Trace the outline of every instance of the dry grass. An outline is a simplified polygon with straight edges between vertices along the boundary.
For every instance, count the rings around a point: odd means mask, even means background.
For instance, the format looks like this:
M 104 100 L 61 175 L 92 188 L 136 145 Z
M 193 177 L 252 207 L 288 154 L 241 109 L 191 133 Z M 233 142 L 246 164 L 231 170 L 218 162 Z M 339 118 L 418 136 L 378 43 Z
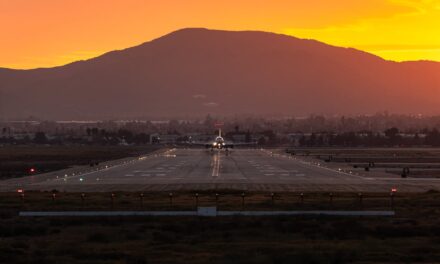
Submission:
M 7 263 L 357 263 L 417 263 L 440 263 L 440 194 L 435 192 L 424 194 L 399 194 L 395 200 L 396 217 L 389 218 L 369 217 L 231 217 L 206 218 L 190 217 L 103 217 L 81 218 L 69 217 L 47 218 L 19 218 L 16 213 L 22 209 L 42 210 L 77 209 L 111 209 L 110 193 L 99 193 L 87 194 L 84 206 L 78 193 L 59 193 L 54 203 L 50 193 L 26 193 L 24 205 L 16 194 L 0 194 L 0 204 L 2 211 L 0 222 L 0 254 Z M 329 205 L 328 194 L 321 193 L 307 194 L 302 205 L 297 194 L 281 193 L 276 197 L 274 209 L 389 209 L 389 194 L 377 195 L 364 194 L 363 207 L 359 204 L 357 194 L 350 193 L 335 194 L 333 205 Z M 173 205 L 169 204 L 168 193 L 144 193 L 144 206 L 140 205 L 138 193 L 115 193 L 113 209 L 122 210 L 143 209 L 158 210 L 169 209 L 180 210 L 192 210 L 195 205 L 194 193 L 173 193 Z M 272 209 L 271 198 L 267 193 L 247 193 L 244 207 L 249 210 Z M 241 209 L 241 196 L 239 192 L 222 191 L 218 203 L 221 209 Z M 199 193 L 199 205 L 215 205 L 214 192 Z
M 29 145 L 25 146 L 0 146 L 0 179 L 4 179 L 28 175 L 28 170 L 32 167 L 36 169 L 38 173 L 42 173 L 47 172 L 64 169 L 76 165 L 86 165 L 92 162 L 100 162 L 109 160 L 141 155 L 152 151 L 158 148 L 151 146 L 91 146 L 87 145 L 57 146 L 52 146 Z

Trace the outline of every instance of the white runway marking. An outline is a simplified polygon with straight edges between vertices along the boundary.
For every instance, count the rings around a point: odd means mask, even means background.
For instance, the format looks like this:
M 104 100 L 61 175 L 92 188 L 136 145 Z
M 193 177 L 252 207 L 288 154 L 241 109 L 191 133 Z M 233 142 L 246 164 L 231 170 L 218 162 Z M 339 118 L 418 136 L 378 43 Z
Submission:
M 275 155 L 269 156 L 254 150 L 244 150 L 240 149 L 226 158 L 223 153 L 208 155 L 205 150 L 177 150 L 178 157 L 174 159 L 168 159 L 162 156 L 150 156 L 150 158 L 133 162 L 121 161 L 108 162 L 108 169 L 101 165 L 100 169 L 85 167 L 80 171 L 71 169 L 31 177 L 27 177 L 1 181 L 0 190 L 14 191 L 18 188 L 26 188 L 30 190 L 46 190 L 56 189 L 72 191 L 134 190 L 142 190 L 150 188 L 188 188 L 183 186 L 196 186 L 196 188 L 242 188 L 242 186 L 259 189 L 272 188 L 265 186 L 273 184 L 276 188 L 294 190 L 308 188 L 315 190 L 334 190 L 333 188 L 351 191 L 356 190 L 387 191 L 396 184 L 401 190 L 416 191 L 434 189 L 440 189 L 440 179 L 425 179 L 409 178 L 403 179 L 396 176 L 367 177 L 356 175 L 356 171 L 350 174 L 350 170 L 340 171 L 317 164 L 316 162 L 308 162 L 292 158 L 286 158 L 281 155 Z M 126 165 L 119 165 L 122 162 Z
M 219 155 L 218 153 L 214 155 L 212 161 L 212 177 L 217 177 L 219 176 L 220 164 L 220 153 Z

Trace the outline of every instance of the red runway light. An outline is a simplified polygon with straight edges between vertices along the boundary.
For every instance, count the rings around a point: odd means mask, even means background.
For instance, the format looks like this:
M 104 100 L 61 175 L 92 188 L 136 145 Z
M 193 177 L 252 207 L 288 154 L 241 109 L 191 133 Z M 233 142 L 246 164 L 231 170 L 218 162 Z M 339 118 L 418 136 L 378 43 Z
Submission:
M 34 168 L 30 168 L 29 171 L 31 173 L 33 173 L 37 170 Z
M 19 193 L 23 193 L 23 189 L 18 189 L 17 192 Z
M 393 188 L 392 187 L 391 192 L 395 193 L 393 192 L 397 192 L 397 188 Z

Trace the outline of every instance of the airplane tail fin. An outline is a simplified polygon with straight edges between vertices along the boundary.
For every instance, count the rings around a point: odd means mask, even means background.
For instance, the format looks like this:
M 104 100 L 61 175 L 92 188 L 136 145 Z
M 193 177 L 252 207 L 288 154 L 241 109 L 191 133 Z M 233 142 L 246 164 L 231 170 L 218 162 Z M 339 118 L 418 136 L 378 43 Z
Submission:
M 221 138 L 221 128 L 219 128 L 219 134 L 218 134 Z

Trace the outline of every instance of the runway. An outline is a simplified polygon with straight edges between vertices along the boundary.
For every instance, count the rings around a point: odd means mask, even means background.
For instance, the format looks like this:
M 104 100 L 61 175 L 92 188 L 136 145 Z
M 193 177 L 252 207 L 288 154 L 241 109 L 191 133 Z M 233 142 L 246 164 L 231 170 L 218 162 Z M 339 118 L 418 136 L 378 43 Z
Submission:
M 317 161 L 313 162 L 303 160 L 286 155 L 276 154 L 264 149 L 235 149 L 229 152 L 223 151 L 211 151 L 203 149 L 169 149 L 151 155 L 108 162 L 103 164 L 99 168 L 84 166 L 45 174 L 0 181 L 0 191 L 14 191 L 18 189 L 33 190 L 48 190 L 92 192 L 113 191 L 142 191 L 231 189 L 251 191 L 287 191 L 316 192 L 326 191 L 337 192 L 389 192 L 393 187 L 403 192 L 418 192 L 433 189 L 440 190 L 440 181 L 435 179 L 402 179 L 396 175 L 385 178 L 366 177 L 356 172 L 342 171 L 333 168 L 329 168 Z

